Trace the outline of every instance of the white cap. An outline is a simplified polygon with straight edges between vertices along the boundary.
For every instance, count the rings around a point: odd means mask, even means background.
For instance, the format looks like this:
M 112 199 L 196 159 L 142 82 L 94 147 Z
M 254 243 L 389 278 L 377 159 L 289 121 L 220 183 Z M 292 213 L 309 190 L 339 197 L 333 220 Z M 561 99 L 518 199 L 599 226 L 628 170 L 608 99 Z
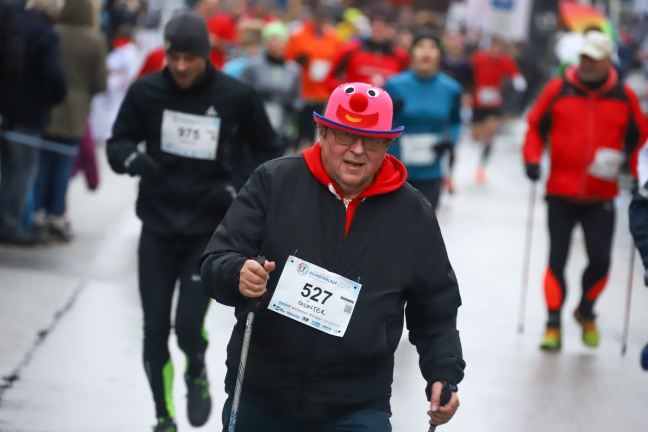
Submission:
M 588 32 L 584 36 L 584 42 L 580 52 L 581 55 L 587 56 L 595 60 L 602 60 L 606 58 L 610 58 L 613 54 L 615 50 L 615 45 L 610 36 L 602 32 L 593 30 Z

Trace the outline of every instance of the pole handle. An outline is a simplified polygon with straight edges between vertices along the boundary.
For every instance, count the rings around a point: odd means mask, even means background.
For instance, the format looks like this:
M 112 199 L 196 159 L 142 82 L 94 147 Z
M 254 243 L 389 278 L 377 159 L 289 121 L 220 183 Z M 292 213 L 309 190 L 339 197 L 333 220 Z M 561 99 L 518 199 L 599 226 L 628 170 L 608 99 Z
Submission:
M 443 387 L 440 398 L 440 406 L 443 406 L 447 404 L 450 400 L 452 393 L 452 391 L 449 383 L 447 381 L 443 383 Z M 435 432 L 437 425 L 430 425 L 428 432 Z

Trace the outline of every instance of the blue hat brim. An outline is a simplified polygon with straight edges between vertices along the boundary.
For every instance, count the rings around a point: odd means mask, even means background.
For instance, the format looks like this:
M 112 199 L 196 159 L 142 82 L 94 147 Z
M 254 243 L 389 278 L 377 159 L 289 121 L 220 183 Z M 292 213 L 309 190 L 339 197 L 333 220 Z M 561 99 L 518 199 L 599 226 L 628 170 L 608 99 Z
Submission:
M 313 112 L 314 121 L 318 124 L 336 129 L 355 133 L 359 135 L 379 138 L 392 139 L 396 138 L 402 134 L 404 127 L 400 126 L 394 129 L 386 131 L 374 130 L 370 130 L 352 127 L 329 119 L 315 112 Z

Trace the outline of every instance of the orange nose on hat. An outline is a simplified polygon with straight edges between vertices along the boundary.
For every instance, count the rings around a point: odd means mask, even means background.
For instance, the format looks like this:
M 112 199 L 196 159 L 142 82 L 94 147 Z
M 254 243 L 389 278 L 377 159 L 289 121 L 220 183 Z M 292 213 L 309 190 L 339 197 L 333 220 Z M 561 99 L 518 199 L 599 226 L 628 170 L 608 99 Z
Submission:
M 324 116 L 313 113 L 315 122 L 321 125 L 366 136 L 385 138 L 395 138 L 402 134 L 403 126 L 392 129 L 393 106 L 391 98 L 384 89 L 365 83 L 356 83 L 342 84 L 334 90 L 330 96 Z

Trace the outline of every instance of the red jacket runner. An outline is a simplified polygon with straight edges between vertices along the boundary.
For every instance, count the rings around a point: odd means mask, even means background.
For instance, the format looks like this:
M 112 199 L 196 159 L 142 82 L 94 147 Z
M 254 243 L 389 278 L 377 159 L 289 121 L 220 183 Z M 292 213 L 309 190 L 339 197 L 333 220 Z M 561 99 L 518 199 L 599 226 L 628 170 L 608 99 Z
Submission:
M 592 166 L 609 149 L 619 151 L 635 160 L 637 150 L 645 141 L 648 134 L 648 125 L 642 112 L 638 98 L 630 88 L 619 81 L 616 71 L 612 68 L 606 83 L 593 91 L 581 83 L 576 76 L 577 67 L 566 70 L 565 77 L 554 78 L 544 88 L 528 117 L 528 129 L 523 149 L 524 163 L 540 164 L 545 143 L 549 144 L 551 167 L 546 189 L 547 194 L 586 200 L 606 200 L 614 198 L 618 192 L 618 177 L 604 178 L 593 173 Z

